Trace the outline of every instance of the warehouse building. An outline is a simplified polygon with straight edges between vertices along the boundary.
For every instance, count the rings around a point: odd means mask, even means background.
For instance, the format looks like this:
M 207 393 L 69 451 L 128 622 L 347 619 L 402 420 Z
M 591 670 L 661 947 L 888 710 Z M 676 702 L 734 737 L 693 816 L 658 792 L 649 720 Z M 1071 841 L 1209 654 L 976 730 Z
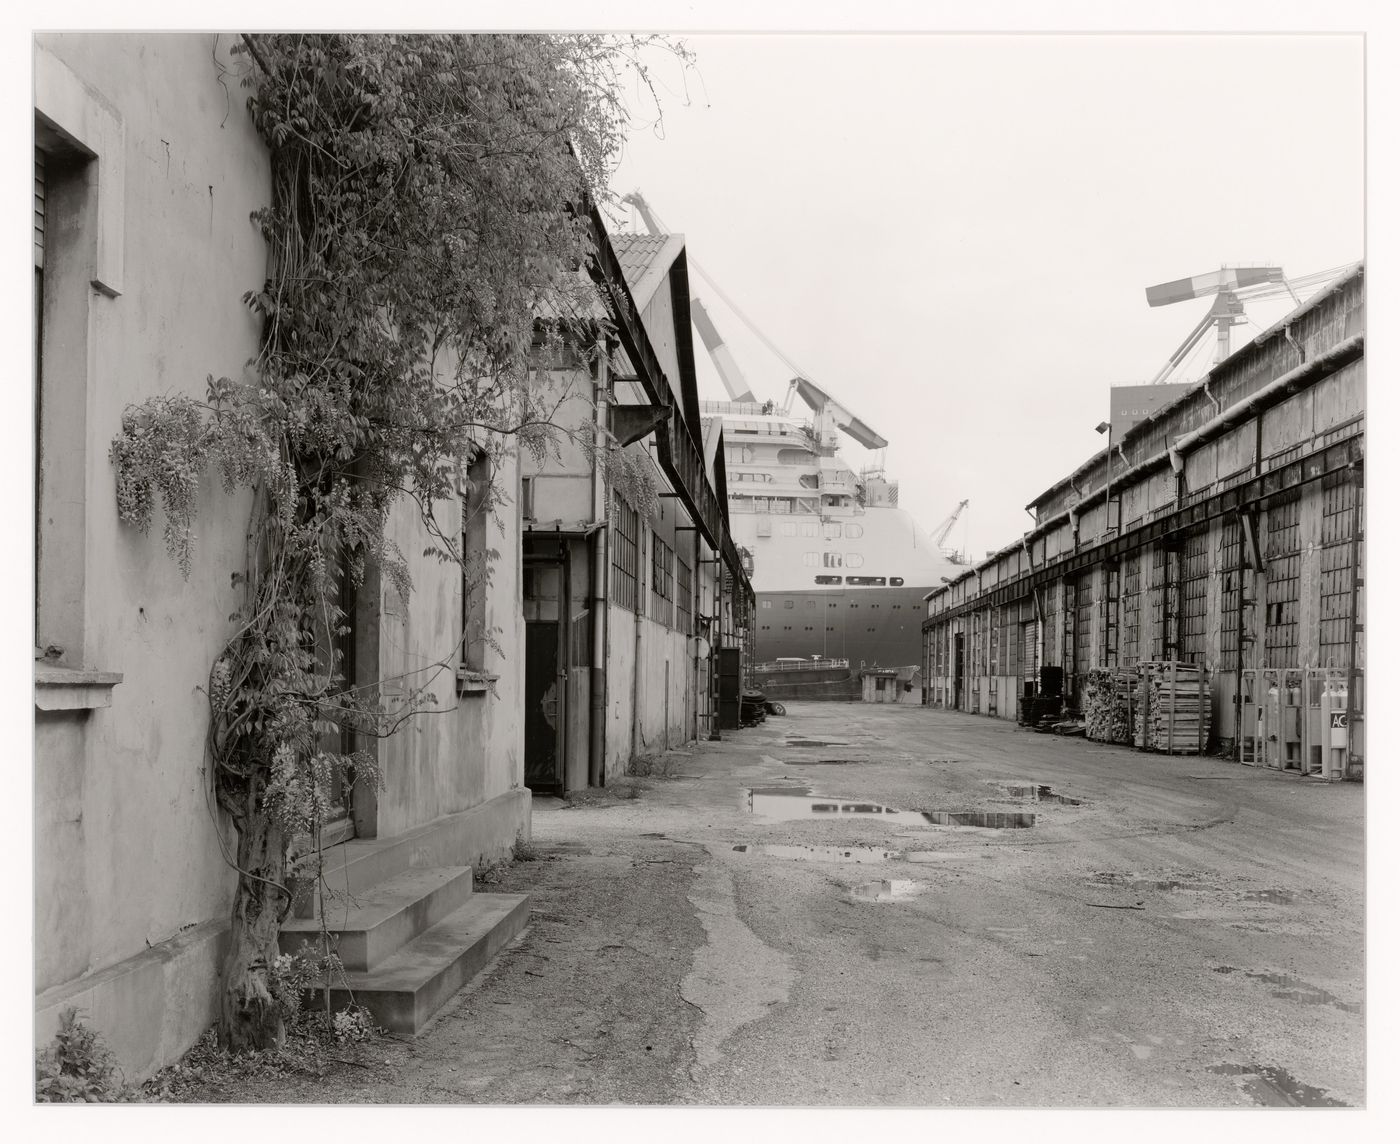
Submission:
M 1015 720 L 1048 681 L 1062 687 L 1064 708 L 1079 711 L 1090 670 L 1166 661 L 1199 665 L 1209 690 L 1210 717 L 1204 745 L 1245 761 L 1327 778 L 1360 778 L 1364 757 L 1364 266 L 1359 266 L 1214 367 L 1204 379 L 1158 409 L 1027 506 L 1037 522 L 1029 532 L 927 596 L 924 629 L 925 704 Z

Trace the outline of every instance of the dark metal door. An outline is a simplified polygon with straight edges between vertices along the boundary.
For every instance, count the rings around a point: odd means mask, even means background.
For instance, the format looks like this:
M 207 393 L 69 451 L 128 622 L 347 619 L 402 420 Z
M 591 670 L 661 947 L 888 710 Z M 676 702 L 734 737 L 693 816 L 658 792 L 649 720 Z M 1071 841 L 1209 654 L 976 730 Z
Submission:
M 559 625 L 557 621 L 537 621 L 526 623 L 525 763 L 526 783 L 532 790 L 557 791 L 561 786 L 558 728 L 560 703 L 559 684 Z
M 954 708 L 959 710 L 963 708 L 964 680 L 964 633 L 958 633 L 954 635 L 953 658 L 954 696 Z
M 724 729 L 737 729 L 740 725 L 740 648 L 721 648 L 718 653 L 719 667 L 719 728 Z

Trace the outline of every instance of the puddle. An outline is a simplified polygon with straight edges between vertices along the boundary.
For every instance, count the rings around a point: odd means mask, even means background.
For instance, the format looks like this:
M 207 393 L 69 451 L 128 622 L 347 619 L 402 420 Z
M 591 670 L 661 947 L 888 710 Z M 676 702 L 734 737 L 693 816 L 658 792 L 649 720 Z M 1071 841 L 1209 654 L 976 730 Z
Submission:
M 963 826 L 996 829 L 1032 827 L 1035 823 L 1034 813 L 973 811 L 957 812 L 931 811 L 908 811 L 869 802 L 839 800 L 811 795 L 807 788 L 752 788 L 747 799 L 750 811 L 757 816 L 772 820 L 787 821 L 850 817 L 873 818 L 894 824 Z
M 1118 886 L 1138 890 L 1152 890 L 1162 892 L 1195 891 L 1208 891 L 1211 887 L 1198 883 L 1175 879 L 1154 880 L 1150 879 L 1134 879 L 1122 874 L 1104 872 L 1093 875 L 1093 882 L 1097 884 Z
M 876 901 L 890 901 L 903 900 L 916 896 L 919 891 L 918 883 L 911 880 L 890 880 L 886 879 L 865 883 L 852 888 L 852 896 L 858 899 Z
M 1082 800 L 1059 794 L 1049 785 L 993 783 L 1010 798 L 1077 806 L 1082 805 Z
M 870 760 L 858 759 L 832 758 L 830 759 L 788 759 L 784 762 L 790 766 L 800 766 L 798 767 L 825 765 L 849 765 L 868 762 Z
M 939 825 L 967 826 L 992 829 L 1023 828 L 1034 827 L 1036 817 L 1033 813 L 1017 812 L 996 812 L 970 811 L 968 812 L 922 812 L 924 817 L 928 822 Z
M 1245 891 L 1241 896 L 1244 900 L 1266 902 L 1278 904 L 1292 904 L 1296 898 L 1296 892 L 1290 890 L 1272 889 Z
M 865 863 L 877 863 L 900 859 L 901 851 L 858 846 L 842 847 L 765 844 L 749 845 L 734 845 L 733 851 L 796 860 Z
M 1306 1005 L 1327 1005 L 1348 1013 L 1358 1014 L 1362 1013 L 1362 1004 L 1343 1001 L 1331 992 L 1286 974 L 1243 971 L 1246 977 L 1274 987 L 1270 992 L 1273 997 Z M 1229 966 L 1214 967 L 1214 973 L 1226 975 L 1243 972 L 1235 967 Z
M 1242 1077 L 1241 1086 L 1259 1105 L 1275 1107 L 1348 1107 L 1347 1103 L 1325 1095 L 1325 1090 L 1301 1083 L 1284 1069 L 1276 1066 L 1221 1064 L 1209 1067 L 1213 1074 Z
M 794 747 L 826 747 L 834 745 L 846 745 L 845 743 L 836 741 L 827 741 L 807 739 L 790 739 L 786 741 L 786 745 Z

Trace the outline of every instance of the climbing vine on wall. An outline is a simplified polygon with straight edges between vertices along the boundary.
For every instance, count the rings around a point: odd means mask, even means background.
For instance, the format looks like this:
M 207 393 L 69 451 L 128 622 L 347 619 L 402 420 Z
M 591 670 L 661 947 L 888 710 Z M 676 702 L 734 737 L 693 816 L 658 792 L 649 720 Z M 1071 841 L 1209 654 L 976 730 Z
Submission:
M 235 49 L 252 120 L 271 157 L 272 201 L 253 216 L 268 247 L 268 275 L 243 298 L 263 328 L 260 352 L 241 378 L 209 378 L 203 398 L 161 395 L 128 410 L 112 449 L 121 519 L 144 530 L 161 507 L 166 546 L 187 577 L 192 567 L 201 476 L 215 467 L 226 491 L 251 490 L 252 518 L 242 606 L 210 671 L 208 747 L 214 794 L 236 830 L 238 882 L 220 1022 L 222 1043 L 236 1049 L 280 1044 L 284 1032 L 273 979 L 278 929 L 291 904 L 286 855 L 291 838 L 320 831 L 337 783 L 376 782 L 372 741 L 434 703 L 425 681 L 411 681 L 399 707 L 382 705 L 377 684 L 348 680 L 336 645 L 349 626 L 348 597 L 373 571 L 406 597 L 412 589 L 409 562 L 385 537 L 390 511 L 406 503 L 416 509 L 438 559 L 465 560 L 455 518 L 438 520 L 445 504 L 458 503 L 464 471 L 479 451 L 549 453 L 555 408 L 547 389 L 530 384 L 530 362 L 556 345 L 599 346 L 596 299 L 585 272 L 593 240 L 580 204 L 602 199 L 629 121 L 621 95 L 624 77 L 649 85 L 648 54 L 655 48 L 686 60 L 685 48 L 658 41 L 587 36 L 276 35 L 243 36 Z

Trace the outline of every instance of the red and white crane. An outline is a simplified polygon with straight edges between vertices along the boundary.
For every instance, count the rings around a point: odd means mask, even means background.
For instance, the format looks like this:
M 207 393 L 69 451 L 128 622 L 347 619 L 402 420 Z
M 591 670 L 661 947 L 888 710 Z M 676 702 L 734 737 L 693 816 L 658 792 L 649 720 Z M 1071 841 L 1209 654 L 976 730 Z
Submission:
M 1230 327 L 1250 320 L 1245 316 L 1245 303 L 1289 296 L 1296 306 L 1303 304 L 1298 291 L 1318 289 L 1351 267 L 1337 267 L 1289 280 L 1282 268 L 1273 266 L 1222 267 L 1218 270 L 1146 288 L 1148 307 L 1158 307 L 1202 297 L 1215 298 L 1210 309 L 1152 380 L 1151 384 L 1161 384 L 1200 342 L 1212 325 L 1216 328 L 1217 346 L 1214 360 L 1217 364 L 1230 355 Z

